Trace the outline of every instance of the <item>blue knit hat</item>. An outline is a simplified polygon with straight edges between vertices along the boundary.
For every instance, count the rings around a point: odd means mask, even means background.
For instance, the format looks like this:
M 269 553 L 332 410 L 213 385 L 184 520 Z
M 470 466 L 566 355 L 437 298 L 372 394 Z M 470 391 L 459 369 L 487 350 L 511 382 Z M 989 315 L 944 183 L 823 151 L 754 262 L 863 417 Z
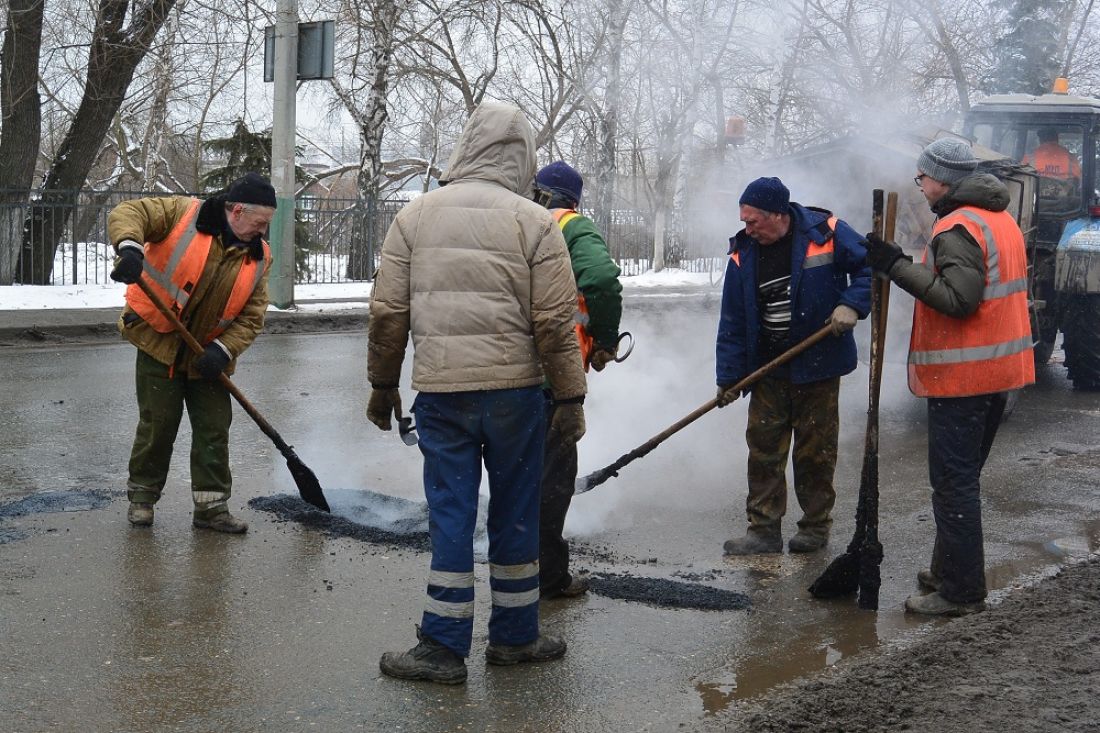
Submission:
M 580 201 L 583 183 L 582 178 L 578 172 L 563 161 L 556 161 L 540 169 L 535 176 L 535 187 L 549 191 L 575 203 Z
M 739 200 L 739 205 L 747 205 L 765 211 L 777 213 L 787 213 L 790 199 L 790 192 L 778 177 L 762 177 L 755 180 L 748 185 Z

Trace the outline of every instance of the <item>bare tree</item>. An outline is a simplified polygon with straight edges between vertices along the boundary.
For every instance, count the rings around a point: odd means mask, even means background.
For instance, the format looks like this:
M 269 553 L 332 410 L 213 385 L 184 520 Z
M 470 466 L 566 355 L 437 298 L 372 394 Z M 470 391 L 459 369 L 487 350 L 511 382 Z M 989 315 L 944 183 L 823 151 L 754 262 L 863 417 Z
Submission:
M 41 46 L 44 0 L 9 0 L 6 17 L 6 29 L 0 57 L 0 122 L 2 129 L 0 136 L 0 203 L 4 207 L 0 212 L 0 285 L 12 284 L 21 239 L 23 212 L 17 205 L 27 203 L 27 193 L 33 181 L 38 152 L 35 142 L 41 139 L 41 104 L 37 86 L 39 53 Z
M 125 94 L 138 64 L 144 57 L 176 0 L 152 0 L 140 4 L 135 0 L 132 9 L 129 0 L 100 0 L 96 22 L 88 57 L 87 73 L 83 97 L 71 124 L 45 176 L 42 200 L 33 206 L 25 222 L 17 278 L 21 283 L 48 284 L 51 277 L 55 250 L 69 220 L 78 190 L 84 183 Z

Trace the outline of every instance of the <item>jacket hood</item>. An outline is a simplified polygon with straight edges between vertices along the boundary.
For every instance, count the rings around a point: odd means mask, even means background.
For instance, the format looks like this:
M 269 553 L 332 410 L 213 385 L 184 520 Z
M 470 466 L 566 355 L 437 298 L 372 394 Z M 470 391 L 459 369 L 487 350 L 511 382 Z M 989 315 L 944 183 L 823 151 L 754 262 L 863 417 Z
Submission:
M 494 182 L 518 194 L 525 194 L 530 188 L 536 171 L 535 138 L 533 128 L 519 109 L 509 104 L 484 102 L 475 109 L 467 122 L 450 158 L 446 173 L 440 182 L 446 184 L 463 180 L 477 180 Z
M 963 206 L 972 206 L 994 212 L 1006 210 L 1010 200 L 1008 190 L 1004 183 L 992 175 L 983 173 L 967 176 L 950 188 L 944 197 L 931 206 L 932 211 L 941 217 Z

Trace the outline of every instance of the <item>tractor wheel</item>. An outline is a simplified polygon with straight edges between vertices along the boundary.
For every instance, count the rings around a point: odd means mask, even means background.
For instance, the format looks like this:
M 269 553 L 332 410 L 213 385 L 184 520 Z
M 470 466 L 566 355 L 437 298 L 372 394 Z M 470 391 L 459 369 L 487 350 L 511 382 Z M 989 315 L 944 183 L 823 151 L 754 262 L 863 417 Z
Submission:
M 1075 388 L 1083 390 L 1100 390 L 1100 296 L 1096 295 L 1074 297 L 1067 306 L 1063 323 L 1065 362 L 1069 376 Z

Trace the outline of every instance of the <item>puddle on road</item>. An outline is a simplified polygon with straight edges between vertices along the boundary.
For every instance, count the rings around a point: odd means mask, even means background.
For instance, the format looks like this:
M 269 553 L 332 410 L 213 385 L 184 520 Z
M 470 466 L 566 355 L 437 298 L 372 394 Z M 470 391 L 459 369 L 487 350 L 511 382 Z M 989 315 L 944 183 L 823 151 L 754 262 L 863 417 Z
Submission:
M 14 501 L 0 503 L 0 522 L 11 519 L 46 513 L 88 511 L 102 508 L 110 502 L 114 492 L 93 489 L 84 491 L 66 490 L 39 492 Z M 0 526 L 0 545 L 26 538 L 30 533 L 24 530 Z

